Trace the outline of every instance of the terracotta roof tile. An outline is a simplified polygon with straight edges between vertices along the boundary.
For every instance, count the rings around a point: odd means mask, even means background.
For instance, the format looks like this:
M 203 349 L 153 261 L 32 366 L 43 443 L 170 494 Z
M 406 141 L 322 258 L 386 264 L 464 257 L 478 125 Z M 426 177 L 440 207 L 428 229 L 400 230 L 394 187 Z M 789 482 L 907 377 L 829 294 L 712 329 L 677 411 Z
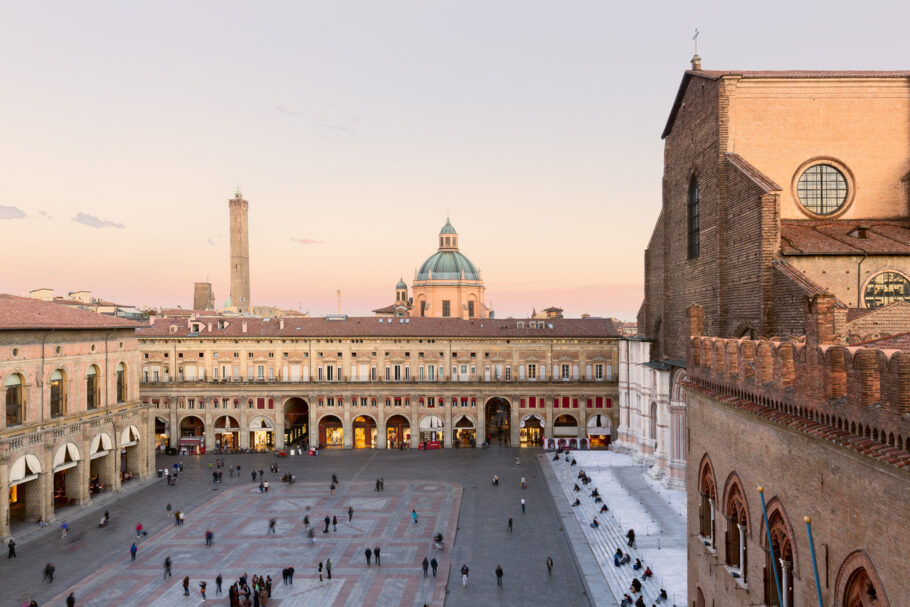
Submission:
M 104 315 L 54 303 L 20 297 L 8 294 L 0 294 L 0 330 L 47 329 L 86 329 L 109 328 L 138 328 L 140 324 L 122 318 Z
M 866 341 L 858 345 L 867 346 L 872 346 L 877 349 L 886 350 L 899 350 L 910 351 L 910 332 L 905 332 L 894 335 L 879 338 Z
M 839 220 L 781 220 L 781 253 L 785 255 L 884 255 L 910 255 L 910 220 L 884 220 L 843 219 Z M 868 228 L 866 238 L 856 238 L 848 234 L 861 225 Z

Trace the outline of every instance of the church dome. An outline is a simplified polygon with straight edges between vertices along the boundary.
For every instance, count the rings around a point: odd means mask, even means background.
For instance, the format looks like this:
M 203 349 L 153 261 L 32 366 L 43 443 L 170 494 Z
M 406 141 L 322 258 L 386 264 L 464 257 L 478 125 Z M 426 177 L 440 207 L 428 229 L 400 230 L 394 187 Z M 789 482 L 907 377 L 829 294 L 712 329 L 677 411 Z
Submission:
M 407 289 L 407 284 L 401 279 L 396 285 L 396 290 Z
M 456 231 L 450 222 L 448 217 L 446 223 L 443 227 L 440 232 L 440 234 L 456 234 Z
M 421 281 L 430 279 L 437 280 L 479 280 L 478 271 L 471 261 L 457 250 L 441 250 L 434 254 L 424 262 L 418 271 L 416 280 Z

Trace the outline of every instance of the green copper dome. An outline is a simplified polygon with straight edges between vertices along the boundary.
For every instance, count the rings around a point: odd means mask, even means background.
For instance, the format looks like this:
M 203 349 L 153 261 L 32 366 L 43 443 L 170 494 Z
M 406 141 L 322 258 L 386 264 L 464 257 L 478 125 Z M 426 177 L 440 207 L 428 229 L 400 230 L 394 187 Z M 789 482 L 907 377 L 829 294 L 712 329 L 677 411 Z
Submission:
M 458 234 L 454 228 L 451 224 L 448 217 L 446 223 L 441 230 L 440 233 L 445 235 L 450 234 Z
M 445 250 L 437 252 L 424 262 L 417 274 L 416 280 L 420 281 L 429 279 L 450 280 L 479 280 L 477 269 L 469 259 L 458 251 Z
M 398 290 L 403 289 L 407 289 L 407 285 L 402 279 L 397 283 L 396 288 Z

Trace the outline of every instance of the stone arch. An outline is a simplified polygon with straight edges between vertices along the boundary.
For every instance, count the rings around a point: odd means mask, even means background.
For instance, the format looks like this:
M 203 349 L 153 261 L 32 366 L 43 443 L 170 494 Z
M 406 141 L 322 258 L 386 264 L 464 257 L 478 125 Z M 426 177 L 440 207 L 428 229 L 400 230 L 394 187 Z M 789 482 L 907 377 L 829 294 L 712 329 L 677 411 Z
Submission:
M 201 419 L 198 415 L 188 414 L 180 418 L 178 422 L 178 426 L 181 436 L 203 436 L 204 432 L 205 424 L 202 418 Z M 185 434 L 185 432 L 190 432 L 190 434 Z
M 102 432 L 94 436 L 90 444 L 90 459 L 96 459 L 106 455 L 113 450 L 114 444 L 110 436 L 106 432 Z
M 876 607 L 890 607 L 890 603 L 886 595 L 884 587 L 871 559 L 863 550 L 856 550 L 847 556 L 838 571 L 835 583 L 835 598 L 834 605 L 838 607 L 866 607 L 872 605 Z M 874 603 L 869 591 L 870 587 L 874 592 Z M 864 594 L 867 602 L 862 600 Z
M 69 442 L 61 445 L 55 452 L 53 462 L 53 471 L 56 472 L 74 467 L 82 460 L 78 446 L 73 443 Z
M 51 417 L 60 417 L 66 415 L 67 411 L 68 391 L 68 374 L 66 370 L 62 365 L 51 370 L 48 374 L 47 386 L 49 402 L 49 411 Z
M 6 375 L 2 384 L 3 392 L 4 411 L 3 413 L 6 427 L 11 427 L 20 425 L 26 422 L 26 417 L 27 405 L 26 401 L 27 391 L 27 386 L 25 382 L 25 375 L 17 370 Z
M 712 546 L 714 541 L 714 509 L 718 505 L 715 475 L 709 455 L 705 452 L 699 465 L 699 471 L 698 475 L 700 536 L 704 537 L 711 538 Z
M 748 503 L 742 482 L 737 473 L 734 471 L 729 474 L 725 484 L 723 496 L 724 512 L 725 516 L 731 517 L 731 512 L 735 510 L 738 517 L 739 523 L 745 526 L 748 534 L 752 534 L 751 520 Z
M 738 325 L 734 332 L 735 337 L 738 339 L 754 340 L 756 332 L 752 323 L 745 322 Z
M 264 415 L 257 415 L 250 419 L 248 423 L 248 426 L 251 431 L 268 430 L 273 430 L 275 425 L 272 419 Z
M 723 508 L 723 513 L 727 523 L 727 528 L 725 532 L 725 563 L 732 567 L 739 568 L 743 575 L 743 581 L 747 582 L 745 577 L 748 561 L 747 538 L 750 533 L 750 518 L 747 500 L 741 482 L 736 472 L 731 472 L 725 484 Z
M 786 538 L 789 550 L 783 555 L 775 549 L 776 558 L 789 556 L 792 564 L 793 578 L 799 578 L 799 564 L 795 541 L 795 535 L 788 515 L 780 499 L 776 496 L 766 503 L 767 515 L 773 541 L 780 541 Z M 762 547 L 767 551 L 767 534 L 763 518 L 760 522 Z

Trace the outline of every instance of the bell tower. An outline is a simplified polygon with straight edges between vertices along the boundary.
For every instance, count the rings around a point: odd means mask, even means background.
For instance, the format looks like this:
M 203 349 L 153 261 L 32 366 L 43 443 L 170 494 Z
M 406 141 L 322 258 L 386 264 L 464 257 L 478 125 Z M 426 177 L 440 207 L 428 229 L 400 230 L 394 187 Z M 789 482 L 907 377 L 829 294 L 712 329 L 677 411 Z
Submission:
M 250 278 L 248 232 L 248 202 L 242 198 L 242 194 L 238 188 L 233 199 L 229 200 L 230 220 L 230 303 L 241 313 L 250 313 Z

